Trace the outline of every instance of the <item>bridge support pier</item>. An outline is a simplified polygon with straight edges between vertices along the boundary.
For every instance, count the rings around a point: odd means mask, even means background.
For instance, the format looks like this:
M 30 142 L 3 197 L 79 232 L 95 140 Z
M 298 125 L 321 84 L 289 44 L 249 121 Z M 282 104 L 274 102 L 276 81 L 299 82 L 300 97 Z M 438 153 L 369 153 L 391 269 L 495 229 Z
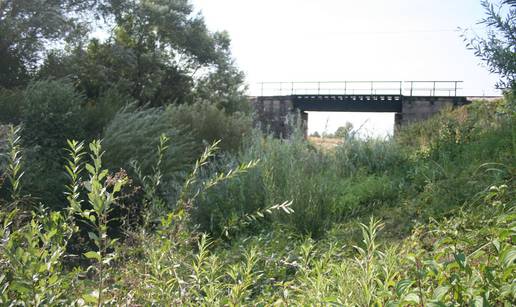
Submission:
M 296 125 L 299 125 L 304 131 L 305 136 L 307 136 L 308 126 L 308 113 L 294 107 L 294 103 L 291 96 L 270 96 L 266 97 L 255 97 L 250 99 L 255 112 L 254 117 L 254 122 L 255 126 L 260 127 L 264 133 L 271 134 L 275 137 L 282 138 L 288 138 L 293 132 Z
M 447 108 L 452 108 L 470 103 L 465 97 L 436 97 L 430 96 L 426 97 L 410 96 L 404 96 L 402 103 L 402 108 L 401 112 L 395 114 L 395 126 L 394 133 L 398 132 L 402 127 L 406 127 L 412 123 L 423 121 L 429 118 Z

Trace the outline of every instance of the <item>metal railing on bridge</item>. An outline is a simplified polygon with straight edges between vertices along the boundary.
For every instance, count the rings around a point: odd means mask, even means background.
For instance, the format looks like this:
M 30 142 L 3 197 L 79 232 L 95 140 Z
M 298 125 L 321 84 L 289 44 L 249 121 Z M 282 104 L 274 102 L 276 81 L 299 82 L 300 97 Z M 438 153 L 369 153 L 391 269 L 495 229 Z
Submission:
M 458 96 L 459 92 L 462 88 L 463 81 L 314 81 L 312 82 L 264 82 L 258 83 L 256 88 L 251 88 L 251 95 L 256 96 L 273 96 L 296 95 L 394 95 L 417 96 Z

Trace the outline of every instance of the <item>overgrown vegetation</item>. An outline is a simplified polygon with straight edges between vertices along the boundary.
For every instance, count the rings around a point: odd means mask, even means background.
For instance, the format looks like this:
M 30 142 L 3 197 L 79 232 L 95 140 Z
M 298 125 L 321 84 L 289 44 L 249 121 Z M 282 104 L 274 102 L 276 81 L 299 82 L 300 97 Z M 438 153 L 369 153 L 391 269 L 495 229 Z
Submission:
M 516 300 L 516 203 L 515 199 L 516 147 L 513 46 L 500 39 L 477 41 L 477 54 L 484 55 L 493 71 L 502 73 L 505 97 L 496 101 L 480 101 L 455 109 L 446 109 L 429 120 L 411 125 L 390 139 L 358 138 L 349 125 L 338 132 L 343 141 L 324 151 L 306 140 L 299 128 L 290 139 L 276 139 L 251 128 L 250 110 L 243 93 L 243 76 L 232 63 L 227 34 L 208 32 L 200 15 L 194 15 L 189 1 L 101 1 L 0 1 L 0 286 L 0 305 L 17 306 L 89 305 L 284 306 L 338 305 L 351 306 L 511 306 Z M 489 25 L 513 35 L 513 19 L 502 17 L 485 1 Z M 94 18 L 110 29 L 107 41 L 88 39 L 86 23 Z M 514 1 L 502 1 L 510 7 L 509 16 L 514 16 Z
M 214 160 L 217 143 L 206 150 L 189 174 L 164 181 L 164 160 L 175 141 L 163 134 L 154 145 L 154 155 L 144 158 L 155 162 L 144 170 L 137 164 L 133 179 L 125 172 L 111 173 L 102 167 L 103 151 L 99 141 L 89 144 L 88 157 L 82 143 L 70 141 L 66 166 L 68 182 L 63 188 L 68 205 L 64 211 L 51 211 L 24 192 L 24 152 L 19 130 L 12 128 L 8 131 L 3 181 L 5 196 L 2 202 L 2 302 L 40 304 L 132 304 L 231 305 L 254 304 L 307 305 L 328 304 L 361 305 L 461 305 L 509 304 L 515 299 L 514 190 L 514 153 L 510 147 L 511 135 L 507 101 L 477 102 L 465 108 L 447 111 L 431 120 L 406 129 L 394 140 L 350 139 L 333 151 L 319 151 L 298 135 L 289 140 L 263 138 L 257 133 L 239 152 L 225 154 Z M 132 199 L 138 203 L 137 219 L 130 222 L 118 220 L 131 218 L 120 209 Z M 125 187 L 134 180 L 138 191 L 132 192 Z M 71 249 L 82 251 L 76 257 L 70 254 Z

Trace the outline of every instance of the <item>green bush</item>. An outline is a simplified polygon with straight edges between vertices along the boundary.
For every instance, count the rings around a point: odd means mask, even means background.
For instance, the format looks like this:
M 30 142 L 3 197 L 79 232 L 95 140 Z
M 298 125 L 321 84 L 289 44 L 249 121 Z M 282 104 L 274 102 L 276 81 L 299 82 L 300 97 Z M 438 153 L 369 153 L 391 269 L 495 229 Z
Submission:
M 250 134 L 252 127 L 252 121 L 250 116 L 244 113 L 236 112 L 229 114 L 215 105 L 207 102 L 198 102 L 190 105 L 186 104 L 166 107 L 165 113 L 169 121 L 176 127 L 184 127 L 190 131 L 196 140 L 209 143 L 220 140 L 220 146 L 223 151 L 230 151 L 235 152 L 239 150 L 245 137 Z
M 134 102 L 133 98 L 127 95 L 122 94 L 114 89 L 110 89 L 103 93 L 95 100 L 90 100 L 84 105 L 85 129 L 87 139 L 91 139 L 100 138 L 104 130 L 109 124 L 111 121 L 122 108 Z
M 262 168 L 260 164 L 258 166 L 239 177 L 227 182 L 225 182 L 201 195 L 195 205 L 192 211 L 192 222 L 199 226 L 199 230 L 210 233 L 214 236 L 218 236 L 222 235 L 229 223 L 243 216 L 264 208 L 267 202 L 264 183 L 262 176 Z M 239 159 L 244 159 L 231 154 L 226 154 L 211 164 L 201 176 L 207 178 L 212 174 L 236 167 L 239 163 Z
M 104 159 L 107 166 L 111 169 L 117 169 L 121 168 L 132 171 L 132 161 L 139 161 L 142 173 L 147 174 L 151 173 L 156 160 L 156 152 L 159 142 L 159 137 L 163 134 L 170 139 L 171 144 L 163 160 L 162 168 L 167 180 L 172 179 L 175 173 L 186 170 L 186 167 L 193 163 L 200 150 L 191 134 L 183 127 L 177 125 L 170 120 L 167 112 L 159 108 L 141 109 L 133 110 L 129 107 L 118 113 L 105 129 L 103 136 L 103 146 L 106 151 Z
M 12 90 L 4 89 L 0 88 L 0 123 L 9 124 L 19 124 L 21 117 L 22 108 L 23 100 L 23 91 L 19 90 Z
M 53 208 L 62 207 L 64 199 L 60 192 L 66 178 L 62 171 L 62 161 L 58 158 L 64 156 L 67 139 L 81 139 L 85 137 L 84 124 L 84 115 L 82 107 L 84 100 L 82 96 L 76 92 L 72 84 L 65 80 L 50 80 L 31 83 L 24 92 L 22 108 L 22 137 L 26 160 L 27 175 L 25 179 L 27 188 L 29 193 L 40 197 Z
M 399 146 L 393 141 L 388 139 L 386 140 L 373 138 L 359 139 L 355 137 L 351 137 L 346 139 L 341 145 L 337 146 L 335 153 L 335 169 L 341 177 L 351 176 L 360 172 L 383 174 L 387 172 L 391 172 L 404 164 L 406 158 L 406 154 L 401 146 Z
M 368 176 L 359 175 L 343 181 L 342 187 L 339 192 L 337 208 L 338 215 L 341 220 L 344 220 L 354 216 L 367 214 L 374 207 L 389 207 L 395 205 L 399 197 L 399 191 L 395 183 L 392 179 L 387 176 L 370 175 Z
M 182 169 L 187 165 L 192 162 L 206 144 L 219 140 L 221 149 L 226 151 L 230 150 L 234 152 L 240 148 L 243 138 L 251 129 L 250 119 L 245 115 L 237 113 L 229 115 L 215 106 L 206 104 L 200 104 L 169 106 L 165 108 L 135 109 L 130 106 L 117 114 L 104 131 L 104 144 L 107 151 L 106 162 L 113 167 L 127 167 L 132 159 L 142 161 L 144 170 L 149 170 L 154 153 L 152 149 L 156 148 L 159 137 L 163 133 L 171 139 L 172 145 L 164 164 L 165 174 Z
M 258 166 L 242 177 L 206 193 L 198 202 L 195 207 L 194 220 L 201 225 L 201 229 L 213 231 L 212 235 L 219 235 L 226 223 L 251 212 L 288 201 L 292 201 L 291 207 L 296 214 L 265 218 L 265 221 L 274 221 L 293 228 L 302 233 L 318 237 L 331 225 L 334 220 L 335 207 L 338 188 L 338 181 L 335 173 L 332 169 L 332 158 L 317 150 L 307 142 L 299 131 L 295 132 L 293 138 L 289 140 L 281 140 L 263 136 L 257 131 L 245 147 L 238 155 L 228 157 L 222 165 L 230 166 L 241 161 L 260 159 Z
M 29 85 L 25 91 L 23 97 L 22 119 L 23 125 L 23 137 L 25 146 L 40 146 L 44 148 L 61 149 L 66 147 L 66 140 L 73 138 L 82 139 L 84 135 L 83 127 L 84 119 L 81 109 L 84 99 L 81 95 L 77 93 L 71 83 L 63 80 L 48 80 L 35 82 Z

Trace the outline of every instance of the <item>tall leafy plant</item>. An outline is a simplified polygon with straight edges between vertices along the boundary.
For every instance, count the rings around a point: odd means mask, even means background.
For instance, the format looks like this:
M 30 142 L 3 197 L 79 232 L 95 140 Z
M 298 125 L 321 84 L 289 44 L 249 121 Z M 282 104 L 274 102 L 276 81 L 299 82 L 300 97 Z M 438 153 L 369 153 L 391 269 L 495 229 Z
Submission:
M 91 230 L 88 235 L 95 245 L 96 249 L 85 253 L 86 258 L 91 259 L 95 262 L 95 266 L 89 267 L 94 270 L 97 276 L 97 289 L 89 294 L 83 296 L 88 303 L 95 303 L 99 306 L 103 305 L 106 288 L 105 284 L 108 276 L 106 268 L 114 259 L 115 255 L 112 251 L 117 240 L 109 238 L 108 233 L 108 224 L 110 221 L 110 214 L 114 208 L 117 194 L 126 182 L 127 178 L 123 177 L 121 178 L 108 176 L 108 170 L 102 168 L 102 157 L 103 153 L 100 141 L 96 140 L 89 144 L 91 162 L 85 164 L 85 168 L 88 174 L 89 178 L 85 183 L 87 194 L 88 203 L 90 208 L 81 210 L 81 215 L 89 226 Z

